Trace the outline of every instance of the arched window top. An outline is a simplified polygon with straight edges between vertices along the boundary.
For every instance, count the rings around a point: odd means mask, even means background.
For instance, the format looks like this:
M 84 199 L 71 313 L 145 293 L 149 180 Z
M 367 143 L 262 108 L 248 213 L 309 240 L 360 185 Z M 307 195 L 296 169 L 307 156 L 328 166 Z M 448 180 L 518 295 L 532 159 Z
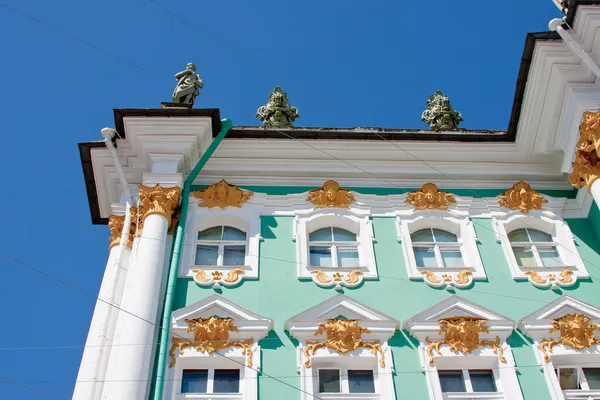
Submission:
M 440 243 L 457 242 L 457 236 L 450 232 L 444 230 L 433 228 L 426 228 L 417 231 L 410 235 L 413 242 L 424 243 Z
M 518 242 L 529 242 L 533 243 L 537 242 L 541 243 L 546 242 L 553 242 L 552 236 L 546 233 L 539 230 L 527 228 L 522 228 L 513 231 L 508 234 L 508 237 L 511 243 Z
M 203 230 L 198 233 L 198 240 L 205 240 L 228 241 L 246 241 L 246 232 L 236 228 L 229 226 L 223 225 L 213 227 Z
M 245 266 L 246 244 L 246 232 L 230 226 L 224 225 L 219 225 L 203 230 L 198 233 L 196 244 L 195 265 L 202 266 Z
M 341 228 L 335 227 L 328 227 L 324 228 L 318 229 L 309 234 L 309 242 L 347 242 L 349 241 L 354 242 L 358 239 L 357 238 L 355 233 Z

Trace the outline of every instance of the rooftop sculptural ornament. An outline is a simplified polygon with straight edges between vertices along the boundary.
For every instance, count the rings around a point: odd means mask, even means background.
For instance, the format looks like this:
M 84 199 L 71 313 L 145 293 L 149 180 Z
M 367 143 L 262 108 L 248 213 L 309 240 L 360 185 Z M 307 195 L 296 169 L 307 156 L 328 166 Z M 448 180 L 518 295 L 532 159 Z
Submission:
M 451 130 L 458 129 L 459 124 L 463 119 L 460 112 L 454 110 L 450 104 L 448 97 L 442 94 L 442 92 L 438 90 L 427 100 L 427 104 L 428 108 L 423 112 L 421 120 L 429 125 L 431 130 L 435 131 L 446 130 Z
M 297 108 L 289 105 L 288 100 L 287 93 L 282 91 L 278 85 L 269 96 L 269 100 L 267 104 L 258 108 L 256 116 L 263 122 L 264 127 L 271 128 L 290 128 L 295 119 L 300 117 Z
M 188 104 L 193 107 L 195 99 L 199 94 L 199 89 L 203 88 L 204 86 L 202 79 L 196 72 L 196 65 L 191 62 L 186 65 L 186 70 L 176 74 L 175 77 L 178 81 L 172 96 L 172 102 L 178 104 Z

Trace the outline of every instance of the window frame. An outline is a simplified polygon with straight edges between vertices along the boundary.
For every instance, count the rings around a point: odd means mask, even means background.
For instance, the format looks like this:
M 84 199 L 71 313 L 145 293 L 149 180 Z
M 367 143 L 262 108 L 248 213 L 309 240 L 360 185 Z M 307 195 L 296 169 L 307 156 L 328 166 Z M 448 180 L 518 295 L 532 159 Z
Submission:
M 378 279 L 378 275 L 375 260 L 373 244 L 374 240 L 370 213 L 364 210 L 337 210 L 318 209 L 314 210 L 296 210 L 293 227 L 293 239 L 296 244 L 297 278 L 301 280 L 311 280 L 320 287 L 329 287 L 334 286 L 340 290 L 342 286 L 351 287 L 360 286 L 364 280 Z M 339 266 L 326 267 L 322 266 L 311 266 L 310 259 L 310 247 L 309 234 L 318 230 L 327 227 L 343 229 L 356 235 L 356 245 L 358 252 L 359 265 L 351 267 Z
M 183 378 L 180 383 L 177 395 L 182 395 L 184 399 L 189 395 L 193 395 L 193 398 L 200 398 L 198 399 L 206 398 L 208 399 L 212 397 L 216 394 L 220 396 L 223 395 L 227 395 L 227 397 L 232 399 L 236 398 L 243 399 L 243 373 L 242 368 L 223 368 L 208 367 L 204 368 L 193 368 L 195 369 L 187 368 L 182 368 L 182 378 L 183 374 L 186 370 L 207 370 L 207 388 L 206 392 L 182 392 L 181 387 L 183 382 Z M 232 370 L 234 369 L 239 371 L 238 386 L 239 392 L 214 392 L 214 376 L 216 370 L 223 370 L 226 369 Z
M 310 236 L 315 232 L 328 228 L 326 227 L 317 229 L 308 233 L 309 263 L 311 264 L 307 267 L 314 268 L 335 268 L 339 269 L 344 268 L 355 268 L 360 266 L 360 254 L 359 252 L 360 242 L 357 236 L 356 241 L 336 241 L 335 236 L 334 229 L 337 229 L 354 234 L 356 237 L 356 233 L 336 226 L 330 226 L 331 233 L 332 237 L 332 241 L 311 241 Z M 339 260 L 337 251 L 339 247 L 345 248 L 346 247 L 350 247 L 355 248 L 359 258 L 359 265 L 354 267 L 346 266 L 339 266 Z M 310 262 L 311 257 L 310 256 L 312 247 L 326 247 L 330 249 L 331 255 L 331 266 L 323 266 L 313 265 Z
M 518 228 L 508 233 L 510 243 L 513 250 L 513 254 L 516 258 L 514 251 L 514 247 L 527 249 L 528 248 L 531 250 L 533 258 L 537 264 L 533 268 L 540 267 L 551 268 L 554 266 L 548 266 L 544 265 L 543 259 L 541 257 L 538 248 L 547 249 L 551 249 L 555 250 L 558 254 L 562 263 L 562 258 L 560 257 L 560 253 L 558 253 L 558 243 L 555 242 L 553 237 L 551 236 L 552 240 L 547 242 L 533 241 L 529 231 L 531 230 L 549 235 L 547 233 L 533 228 L 525 227 L 527 228 Z M 519 231 L 525 231 L 527 235 L 530 240 L 526 242 L 518 242 L 510 240 L 510 235 Z M 519 266 L 521 268 L 529 268 L 527 267 Z M 518 265 L 518 259 L 516 264 Z
M 444 399 L 450 398 L 455 399 L 463 398 L 468 399 L 472 399 L 474 394 L 478 396 L 485 396 L 486 399 L 492 399 L 496 398 L 501 399 L 505 398 L 503 393 L 500 389 L 502 384 L 500 380 L 499 374 L 497 369 L 489 368 L 463 368 L 461 369 L 438 369 L 437 371 L 440 382 L 440 389 L 441 387 L 441 380 L 439 377 L 441 372 L 450 371 L 460 371 L 463 383 L 465 388 L 465 392 L 446 392 L 442 391 L 442 395 Z M 474 392 L 471 380 L 471 371 L 490 371 L 494 380 L 495 392 Z
M 220 225 L 221 229 L 221 239 L 216 240 L 210 239 L 198 239 L 199 234 L 207 230 L 218 227 L 216 226 L 210 227 L 201 231 L 198 231 L 194 243 L 195 245 L 193 257 L 194 261 L 196 260 L 199 246 L 218 246 L 217 255 L 217 261 L 216 265 L 207 265 L 194 263 L 194 267 L 207 268 L 212 268 L 227 267 L 229 268 L 244 267 L 246 263 L 248 240 L 248 233 L 238 228 L 227 225 Z M 240 265 L 224 265 L 224 256 L 225 246 L 241 246 L 244 245 L 244 263 Z M 225 228 L 232 228 L 244 233 L 244 240 L 223 240 Z
M 437 228 L 428 227 L 428 228 L 421 229 L 411 233 L 411 237 L 413 253 L 415 255 L 415 248 L 433 248 L 437 267 L 431 267 L 419 266 L 417 263 L 417 268 L 423 269 L 432 268 L 445 269 L 454 267 L 446 267 L 444 264 L 444 260 L 442 254 L 442 248 L 445 250 L 458 251 L 461 255 L 461 259 L 464 265 L 464 258 L 462 254 L 462 245 L 459 241 L 457 236 L 453 233 Z M 451 234 L 456 238 L 456 242 L 437 242 L 434 230 L 442 231 Z M 430 230 L 432 234 L 433 242 L 416 242 L 412 236 L 425 230 Z
M 502 246 L 513 280 L 518 281 L 523 281 L 527 280 L 536 287 L 541 288 L 551 287 L 555 289 L 559 287 L 569 287 L 575 285 L 579 278 L 589 278 L 589 274 L 577 249 L 574 237 L 568 225 L 557 215 L 550 211 L 531 210 L 526 216 L 517 211 L 492 213 L 493 225 L 497 241 Z M 557 266 L 544 266 L 540 259 L 536 259 L 536 266 L 526 267 L 519 266 L 513 250 L 513 242 L 508 238 L 510 234 L 523 228 L 536 230 L 551 236 L 553 241 L 547 243 L 554 246 L 563 265 Z M 570 279 L 565 280 L 560 274 L 566 270 L 571 271 Z M 533 242 L 534 244 L 547 242 Z M 528 242 L 516 242 L 526 244 Z
M 363 368 L 359 369 L 342 365 L 329 366 L 325 365 L 322 367 L 317 367 L 316 373 L 312 376 L 314 380 L 313 384 L 319 397 L 323 395 L 327 396 L 335 394 L 338 395 L 352 395 L 354 399 L 357 396 L 363 396 L 370 397 L 369 395 L 379 395 L 378 381 L 376 375 L 376 370 L 369 368 Z M 348 371 L 367 371 L 365 370 L 372 371 L 374 392 L 349 392 L 350 382 Z M 319 392 L 320 380 L 320 370 L 338 370 L 339 374 L 340 392 Z

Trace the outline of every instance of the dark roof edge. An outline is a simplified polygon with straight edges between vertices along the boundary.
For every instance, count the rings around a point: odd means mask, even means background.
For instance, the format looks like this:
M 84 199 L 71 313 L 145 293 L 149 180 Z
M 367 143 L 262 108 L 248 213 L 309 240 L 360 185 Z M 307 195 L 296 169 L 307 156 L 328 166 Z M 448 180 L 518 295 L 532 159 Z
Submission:
M 91 156 L 91 150 L 94 148 L 105 148 L 106 144 L 102 141 L 98 141 L 94 142 L 80 143 L 78 145 L 80 154 L 81 162 L 84 178 L 90 211 L 92 222 L 94 224 L 108 224 L 108 218 L 101 218 L 100 213 L 96 183 L 94 177 L 93 166 Z
M 126 108 L 122 109 L 114 109 L 115 128 L 121 137 L 125 139 L 125 132 L 123 120 L 126 117 L 195 117 L 211 117 L 212 127 L 212 133 L 213 137 L 217 136 L 221 128 L 220 117 L 220 110 L 216 108 L 203 109 L 173 108 L 157 109 L 143 108 Z

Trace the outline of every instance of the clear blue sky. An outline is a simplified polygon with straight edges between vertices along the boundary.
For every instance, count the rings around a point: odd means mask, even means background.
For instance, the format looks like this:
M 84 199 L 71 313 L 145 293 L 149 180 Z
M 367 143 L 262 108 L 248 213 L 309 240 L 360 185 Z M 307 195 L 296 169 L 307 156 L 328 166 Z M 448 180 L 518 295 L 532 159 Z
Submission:
M 428 96 L 438 88 L 450 96 L 453 106 L 463 113 L 465 129 L 505 129 L 508 124 L 526 32 L 546 31 L 549 19 L 561 16 L 551 0 L 503 1 L 314 1 L 220 1 L 158 0 L 206 32 L 200 31 L 147 0 L 60 1 L 0 0 L 0 31 L 2 55 L 0 63 L 0 165 L 2 185 L 0 200 L 0 250 L 96 295 L 107 259 L 107 226 L 92 226 L 76 143 L 100 139 L 100 128 L 114 125 L 112 108 L 152 108 L 169 99 L 175 82 L 173 75 L 194 60 L 206 84 L 195 107 L 217 107 L 237 125 L 259 125 L 253 114 L 276 84 L 288 92 L 290 103 L 299 108 L 301 117 L 295 125 L 336 127 L 369 126 L 408 128 L 426 127 L 419 119 Z M 95 300 L 0 256 L 0 303 L 2 307 L 0 337 L 0 374 L 68 399 L 71 395 Z M 0 399 L 48 399 L 52 398 L 10 383 L 0 383 Z M 144 68 L 136 67 L 64 35 L 1 6 L 5 4 Z M 17 350 L 13 348 L 68 346 L 67 348 Z

